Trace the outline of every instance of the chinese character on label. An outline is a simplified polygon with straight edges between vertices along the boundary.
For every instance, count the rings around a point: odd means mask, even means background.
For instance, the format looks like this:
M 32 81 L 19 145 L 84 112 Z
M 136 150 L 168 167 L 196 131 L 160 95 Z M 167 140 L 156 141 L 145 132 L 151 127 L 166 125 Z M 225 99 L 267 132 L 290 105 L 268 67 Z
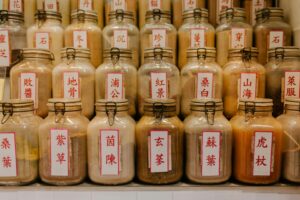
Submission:
M 217 7 L 216 18 L 218 23 L 219 21 L 219 17 L 220 13 L 228 8 L 232 8 L 233 6 L 233 0 L 217 0 Z
M 93 9 L 93 0 L 78 0 L 79 2 L 79 9 L 87 11 L 92 11 Z
M 151 72 L 151 79 L 150 83 L 151 91 L 151 98 L 154 99 L 167 99 L 168 97 L 168 89 L 167 74 L 165 73 L 161 73 Z
M 241 73 L 240 81 L 240 85 L 239 98 L 243 100 L 254 100 L 256 97 L 256 91 L 257 79 L 257 75 L 254 73 Z
M 77 72 L 64 72 L 63 77 L 64 78 L 63 82 L 64 94 L 64 98 L 79 98 L 80 96 L 80 86 L 79 73 Z
M 282 31 L 270 31 L 269 34 L 269 48 L 272 48 L 283 47 L 284 36 L 284 32 Z
M 73 46 L 76 48 L 87 48 L 87 31 L 73 31 Z
M 16 177 L 17 175 L 17 170 L 16 151 L 16 142 L 15 133 L 3 132 L 1 133 L 0 134 L 0 177 Z
M 114 30 L 113 42 L 114 46 L 114 47 L 121 48 L 126 48 L 124 49 L 128 48 L 128 31 L 126 30 Z
M 119 175 L 120 173 L 120 141 L 119 130 L 100 130 L 100 150 L 99 148 L 100 154 L 99 152 L 100 158 L 99 157 L 100 162 L 100 175 Z
M 300 71 L 287 71 L 286 73 L 285 71 L 284 86 L 284 98 L 299 98 L 300 94 L 299 95 L 300 86 L 299 88 L 300 82 Z
M 149 151 L 149 156 L 150 162 L 149 160 L 151 174 L 152 173 L 165 172 L 171 171 L 171 158 L 170 154 L 171 144 L 171 139 L 169 135 L 168 131 L 152 131 L 150 132 Z
M 106 77 L 106 99 L 111 100 L 120 100 L 124 98 L 124 89 L 123 78 L 123 74 L 121 73 L 108 73 Z
M 256 176 L 270 176 L 271 170 L 271 165 L 272 159 L 271 161 L 272 154 L 271 156 L 272 150 L 273 136 L 272 132 L 255 132 L 254 143 L 254 149 L 253 170 L 253 175 Z
M 196 0 L 183 0 L 184 2 L 183 1 L 184 8 L 183 6 L 183 11 L 190 10 L 191 10 L 195 9 L 197 5 L 196 4 Z
M 204 48 L 206 46 L 205 43 L 205 31 L 202 29 L 192 29 L 190 30 L 191 36 L 191 48 Z
M 58 1 L 56 0 L 45 0 L 44 3 L 44 10 L 47 11 L 57 12 L 59 11 L 58 6 Z
M 231 48 L 234 49 L 244 48 L 245 44 L 245 29 L 241 28 L 233 28 L 231 31 Z
M 166 29 L 153 29 L 152 32 L 152 46 L 154 47 L 158 47 L 165 48 L 166 46 Z
M 0 33 L 0 66 L 9 66 L 10 64 L 10 52 L 9 37 L 8 30 L 1 30 Z
M 252 0 L 252 24 L 255 24 L 256 20 L 255 21 L 256 17 L 256 11 L 260 10 L 261 9 L 265 8 L 265 0 Z
M 157 9 L 161 9 L 161 0 L 151 0 L 147 1 L 149 2 L 149 10 Z
M 9 11 L 22 12 L 23 12 L 23 0 L 9 0 Z
M 34 101 L 35 105 L 37 105 L 37 101 L 36 103 L 37 98 L 35 98 L 39 95 L 37 93 L 38 91 L 36 90 L 37 85 L 37 81 L 36 74 L 34 73 L 21 73 L 20 76 L 20 95 L 19 95 L 21 99 L 29 99 Z
M 214 97 L 213 91 L 214 85 L 213 77 L 213 73 L 198 73 L 196 79 L 196 97 L 197 99 L 212 98 Z
M 35 33 L 35 48 L 37 48 L 49 50 L 50 48 L 50 34 L 46 32 L 39 32 Z
M 126 0 L 113 0 L 113 9 L 114 11 L 119 9 L 124 10 L 126 10 Z

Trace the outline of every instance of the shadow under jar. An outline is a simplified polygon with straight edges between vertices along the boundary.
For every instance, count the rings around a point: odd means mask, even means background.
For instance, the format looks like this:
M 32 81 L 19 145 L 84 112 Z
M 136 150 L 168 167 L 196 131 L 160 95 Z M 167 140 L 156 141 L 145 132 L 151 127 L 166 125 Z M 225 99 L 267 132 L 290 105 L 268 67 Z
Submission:
M 104 100 L 97 100 L 96 107 L 97 115 L 90 123 L 88 127 L 88 155 L 89 177 L 93 182 L 106 185 L 116 185 L 128 183 L 134 178 L 135 170 L 135 124 L 135 120 L 128 115 L 128 101 L 126 100 L 115 101 L 115 102 Z
M 235 117 L 230 120 L 233 130 L 233 139 L 234 137 L 233 152 L 234 157 L 233 164 L 233 174 L 235 179 L 243 183 L 264 185 L 276 183 L 280 179 L 281 167 L 282 139 L 283 132 L 281 124 L 272 116 L 272 108 L 273 104 L 271 99 L 262 99 L 258 98 L 252 101 L 245 101 L 241 100 L 239 104 L 239 111 Z
M 41 124 L 39 128 L 39 143 L 40 151 L 39 172 L 41 180 L 46 183 L 53 185 L 71 185 L 78 184 L 84 181 L 87 171 L 87 127 L 89 122 L 88 119 L 81 114 L 81 104 L 80 99 L 49 99 L 48 108 L 49 106 L 49 115 Z
M 184 120 L 186 159 L 186 165 L 185 169 L 187 177 L 190 181 L 197 183 L 219 183 L 227 181 L 230 177 L 231 173 L 231 159 L 232 137 L 232 129 L 230 123 L 224 116 L 222 112 L 223 110 L 223 104 L 221 99 L 207 99 L 203 100 L 193 99 L 191 102 L 191 114 Z
M 145 103 L 145 113 L 136 126 L 136 134 L 137 152 L 136 156 L 137 160 L 137 176 L 140 181 L 150 184 L 169 184 L 177 182 L 181 179 L 183 172 L 183 124 L 177 116 L 176 113 L 176 105 L 175 101 L 170 99 L 164 100 L 155 100 L 147 99 Z
M 32 100 L 11 99 L 11 100 L 5 102 L 1 102 L 0 112 L 1 120 L 0 129 L 1 155 L 0 178 L 0 185 L 25 185 L 34 182 L 38 177 L 38 160 L 39 156 L 38 154 L 39 150 L 38 139 L 38 128 L 42 120 L 42 119 L 34 114 L 34 105 Z

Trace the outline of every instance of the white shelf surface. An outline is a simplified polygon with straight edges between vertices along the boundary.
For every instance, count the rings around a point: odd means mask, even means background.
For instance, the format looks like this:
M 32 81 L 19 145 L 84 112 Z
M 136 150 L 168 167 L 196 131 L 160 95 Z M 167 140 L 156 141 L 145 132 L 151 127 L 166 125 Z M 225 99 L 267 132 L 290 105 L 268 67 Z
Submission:
M 270 186 L 252 186 L 240 185 L 232 183 L 228 183 L 219 185 L 193 185 L 184 183 L 180 183 L 172 185 L 160 186 L 152 186 L 133 183 L 121 186 L 103 186 L 87 183 L 75 186 L 60 187 L 43 185 L 38 183 L 29 186 L 15 187 L 0 187 L 0 200 L 300 200 L 300 185 L 292 185 L 278 184 Z

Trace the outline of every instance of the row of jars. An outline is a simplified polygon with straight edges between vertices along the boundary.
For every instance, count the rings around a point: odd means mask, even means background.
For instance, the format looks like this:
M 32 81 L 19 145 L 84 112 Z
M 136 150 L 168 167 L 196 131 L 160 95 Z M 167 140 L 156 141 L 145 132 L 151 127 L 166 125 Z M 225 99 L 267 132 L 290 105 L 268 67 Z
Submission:
M 233 177 L 240 182 L 252 184 L 269 184 L 276 183 L 279 179 L 282 171 L 282 177 L 292 182 L 300 183 L 299 159 L 300 99 L 288 99 L 285 103 L 285 113 L 276 119 L 272 117 L 272 99 L 256 99 L 252 101 L 240 101 L 238 114 L 229 122 L 222 114 L 223 108 L 222 101 L 217 99 L 199 100 L 195 99 L 191 103 L 191 113 L 182 124 L 176 113 L 176 102 L 170 99 L 157 101 L 147 98 L 145 105 L 145 115 L 136 123 L 128 114 L 128 100 L 114 101 L 98 100 L 96 104 L 97 115 L 91 122 L 81 114 L 81 106 L 80 99 L 50 99 L 48 105 L 50 112 L 48 117 L 44 120 L 33 114 L 34 106 L 33 101 L 16 99 L 1 103 L 0 148 L 0 185 L 21 185 L 30 183 L 36 180 L 39 174 L 42 181 L 54 185 L 71 185 L 80 183 L 85 180 L 88 171 L 89 178 L 96 183 L 110 185 L 124 184 L 130 182 L 136 174 L 138 179 L 144 183 L 157 184 L 165 184 L 174 183 L 180 180 L 184 172 L 184 164 L 186 177 L 191 181 L 197 183 L 221 183 L 227 181 L 233 172 Z

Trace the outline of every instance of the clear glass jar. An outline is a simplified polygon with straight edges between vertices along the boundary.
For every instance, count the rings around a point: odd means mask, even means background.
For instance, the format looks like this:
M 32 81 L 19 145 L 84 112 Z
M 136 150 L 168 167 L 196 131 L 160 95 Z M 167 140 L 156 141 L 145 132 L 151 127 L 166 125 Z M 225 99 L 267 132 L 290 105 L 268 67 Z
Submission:
M 243 5 L 241 5 L 245 8 L 246 14 L 246 19 L 249 24 L 254 25 L 256 21 L 255 20 L 256 15 L 255 12 L 259 10 L 263 9 L 267 7 L 272 7 L 272 0 L 246 0 L 242 1 Z
M 115 185 L 128 183 L 134 178 L 135 172 L 135 126 L 136 124 L 133 118 L 128 115 L 128 100 L 122 100 L 114 102 L 103 100 L 99 100 L 96 104 L 97 116 L 89 123 L 87 136 L 88 140 L 88 159 L 89 177 L 93 182 L 108 185 Z
M 102 62 L 102 32 L 100 28 L 97 23 L 97 16 L 96 12 L 92 11 L 74 10 L 72 12 L 72 23 L 65 29 L 64 36 L 65 46 L 67 47 L 82 48 L 86 48 L 90 49 L 91 55 L 91 62 L 96 69 Z
M 97 19 L 97 22 L 99 27 L 102 28 L 104 27 L 104 0 L 71 0 L 71 11 L 78 10 L 83 10 L 87 12 L 88 13 L 92 11 L 93 13 L 94 11 Z
M 40 48 L 50 50 L 54 55 L 55 59 L 53 63 L 55 65 L 59 64 L 61 62 L 60 53 L 60 52 L 64 45 L 64 32 L 63 28 L 61 24 L 61 14 L 57 12 L 48 11 L 44 11 L 38 10 L 36 14 L 35 13 L 36 19 L 36 23 L 27 29 L 27 42 L 28 48 Z
M 268 55 L 269 61 L 265 67 L 266 69 L 266 97 L 273 99 L 274 104 L 273 113 L 275 117 L 283 113 L 283 103 L 286 98 L 300 98 L 299 87 L 300 89 L 300 49 L 295 47 L 281 47 L 277 48 L 268 50 Z
M 229 8 L 240 7 L 240 0 L 225 0 L 227 1 L 221 0 L 208 0 L 207 2 L 209 17 L 209 23 L 215 26 L 216 26 L 220 23 L 219 16 L 221 13 L 222 12 Z
M 281 124 L 283 128 L 283 138 L 282 171 L 282 177 L 286 180 L 297 183 L 300 183 L 300 170 L 299 166 L 300 150 L 300 139 L 299 135 L 300 131 L 300 99 L 299 98 L 295 99 L 285 99 L 285 110 L 284 114 L 280 115 L 277 119 Z
M 177 182 L 181 179 L 183 172 L 183 135 L 184 129 L 183 124 L 176 115 L 176 104 L 175 100 L 155 100 L 147 99 L 145 105 L 145 114 L 136 125 L 136 134 L 137 152 L 136 156 L 137 160 L 137 176 L 139 180 L 145 183 L 156 184 L 168 184 Z
M 140 44 L 141 46 L 141 64 L 144 64 L 144 51 L 149 48 L 158 48 L 156 47 L 164 48 L 168 48 L 172 49 L 173 53 L 173 63 L 176 64 L 177 62 L 177 55 L 176 57 L 177 49 L 177 33 L 176 29 L 171 23 L 171 16 L 170 12 L 163 11 L 161 10 L 156 9 L 152 11 L 148 11 L 146 17 L 146 24 L 142 27 L 140 32 L 141 38 Z
M 157 9 L 169 12 L 171 13 L 171 0 L 139 0 L 138 5 L 139 3 L 139 27 L 141 28 L 144 26 L 147 19 L 147 14 L 145 14 L 149 11 L 153 11 L 151 10 Z M 171 19 L 171 16 L 170 17 Z
M 183 24 L 178 31 L 179 48 L 178 63 L 178 67 L 181 69 L 186 65 L 187 61 L 187 48 L 196 48 L 215 47 L 215 30 L 213 26 L 208 23 L 208 13 L 206 9 L 193 9 L 195 10 L 185 11 L 183 15 L 184 20 Z
M 235 179 L 243 183 L 258 184 L 262 185 L 275 183 L 280 179 L 281 165 L 282 137 L 283 131 L 281 124 L 276 119 L 272 117 L 272 108 L 273 104 L 271 99 L 259 99 L 259 98 L 253 101 L 239 101 L 239 113 L 230 121 L 233 129 L 233 142 L 234 140 L 233 148 L 234 156 L 233 165 L 233 174 Z
M 223 115 L 223 104 L 221 99 L 213 99 L 199 100 L 195 99 L 191 101 L 191 113 L 184 121 L 186 156 L 186 165 L 185 169 L 187 178 L 191 181 L 197 183 L 219 183 L 227 181 L 230 177 L 231 173 L 231 166 L 232 132 L 231 124 L 229 122 Z
M 83 182 L 86 176 L 87 170 L 87 127 L 89 122 L 88 119 L 81 114 L 81 104 L 80 99 L 49 99 L 48 107 L 49 109 L 49 115 L 41 124 L 39 128 L 39 145 L 40 151 L 39 172 L 41 180 L 46 183 L 53 185 L 74 185 Z
M 145 51 L 145 64 L 140 67 L 138 71 L 138 101 L 139 113 L 142 114 L 144 113 L 144 103 L 145 99 L 151 98 L 156 100 L 163 99 L 174 99 L 176 102 L 176 113 L 179 114 L 180 106 L 181 89 L 180 84 L 180 76 L 178 68 L 172 63 L 172 49 L 153 48 L 155 49 L 149 49 Z
M 245 13 L 244 9 L 240 8 L 230 8 L 225 11 L 221 12 L 220 17 L 220 25 L 216 28 L 217 56 L 217 62 L 223 67 L 228 61 L 229 49 L 237 49 L 249 47 L 252 47 L 252 41 L 253 35 L 252 37 L 253 32 L 251 24 L 246 23 L 245 17 Z
M 89 49 L 83 49 L 65 48 L 61 50 L 62 62 L 53 69 L 52 78 L 53 98 L 64 98 L 68 99 L 81 98 L 82 102 L 82 111 L 83 115 L 90 119 L 94 116 L 94 103 L 95 99 L 94 97 L 95 89 L 94 91 L 95 79 L 95 70 L 93 66 L 90 61 L 90 53 Z
M 104 51 L 104 63 L 97 68 L 95 77 L 96 81 L 96 99 L 106 99 L 112 101 L 116 101 L 126 99 L 128 100 L 129 108 L 128 113 L 132 116 L 136 115 L 137 95 L 137 71 L 131 60 L 132 56 L 130 50 L 124 49 L 112 48 Z
M 38 160 L 39 156 L 38 154 L 39 150 L 38 141 L 38 128 L 43 119 L 33 114 L 33 101 L 29 100 L 12 99 L 5 102 L 1 102 L 0 110 L 1 114 L 0 134 L 1 148 L 0 185 L 25 185 L 34 182 L 38 177 Z
M 172 4 L 173 12 L 178 12 L 178 13 L 173 15 L 173 23 L 176 28 L 179 29 L 183 23 L 184 19 L 183 15 L 184 15 L 185 12 L 195 10 L 193 9 L 200 8 L 205 8 L 206 1 L 204 0 L 173 0 Z
M 250 101 L 256 98 L 265 98 L 265 91 L 266 71 L 264 67 L 257 62 L 257 56 L 258 52 L 257 49 L 252 47 L 243 49 L 230 50 L 229 55 L 229 62 L 224 66 L 223 75 L 223 90 L 224 112 L 225 116 L 229 119 L 235 115 L 238 108 L 238 104 L 239 100 L 246 100 Z
M 34 107 L 36 111 L 36 114 L 42 117 L 46 117 L 48 113 L 47 103 L 49 98 L 51 98 L 52 94 L 52 67 L 53 54 L 50 53 L 50 51 L 42 49 L 22 49 L 20 57 L 21 61 L 12 68 L 10 72 L 11 82 L 11 98 L 29 99 L 34 101 Z
M 118 10 L 114 12 L 111 12 L 109 15 L 110 18 L 109 23 L 103 30 L 103 50 L 112 48 L 114 47 L 122 49 L 128 49 L 132 50 L 132 59 L 133 63 L 138 69 L 139 65 L 139 30 L 135 25 L 133 21 L 133 13 L 128 11 L 129 12 L 125 12 L 122 10 Z
M 283 9 L 279 8 L 265 8 L 262 12 L 263 18 L 261 23 L 255 27 L 255 44 L 259 51 L 259 55 L 258 59 L 260 63 L 264 65 L 267 63 L 268 57 L 267 55 L 268 49 L 292 45 L 292 27 L 283 20 Z
M 118 10 L 122 10 L 126 12 L 128 11 L 133 14 L 133 24 L 136 25 L 137 25 L 137 14 L 138 0 L 105 0 L 105 18 L 106 24 L 109 24 L 110 18 L 109 14 Z
M 204 48 L 192 49 L 192 48 L 187 50 L 188 62 L 181 71 L 181 89 L 182 93 L 181 104 L 181 113 L 185 116 L 190 115 L 190 104 L 192 99 L 213 99 L 211 98 L 222 99 L 223 76 L 223 72 L 221 67 L 217 64 L 215 60 L 216 56 L 216 52 L 215 48 Z

